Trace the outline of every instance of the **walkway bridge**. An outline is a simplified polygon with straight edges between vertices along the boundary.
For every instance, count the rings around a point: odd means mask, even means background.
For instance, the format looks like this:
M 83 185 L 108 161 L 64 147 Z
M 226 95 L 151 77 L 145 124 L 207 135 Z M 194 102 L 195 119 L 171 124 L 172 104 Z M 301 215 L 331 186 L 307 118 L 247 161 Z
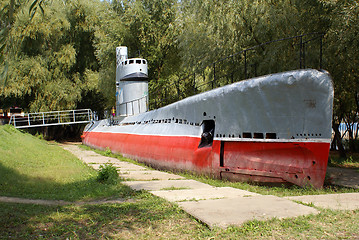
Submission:
M 91 122 L 93 119 L 93 114 L 91 109 L 76 109 L 78 110 L 73 110 L 53 111 L 49 112 L 29 113 L 22 116 L 11 116 L 9 124 L 13 125 L 17 128 L 23 128 L 42 127 L 62 125 L 79 124 Z

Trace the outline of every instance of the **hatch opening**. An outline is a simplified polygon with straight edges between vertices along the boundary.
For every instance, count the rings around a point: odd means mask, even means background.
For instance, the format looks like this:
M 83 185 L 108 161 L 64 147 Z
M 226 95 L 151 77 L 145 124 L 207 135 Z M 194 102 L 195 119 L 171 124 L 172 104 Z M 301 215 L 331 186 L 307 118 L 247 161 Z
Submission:
M 214 133 L 215 127 L 215 121 L 213 120 L 203 120 L 202 125 L 202 129 L 201 140 L 199 144 L 198 148 L 207 147 L 208 147 L 212 146 Z

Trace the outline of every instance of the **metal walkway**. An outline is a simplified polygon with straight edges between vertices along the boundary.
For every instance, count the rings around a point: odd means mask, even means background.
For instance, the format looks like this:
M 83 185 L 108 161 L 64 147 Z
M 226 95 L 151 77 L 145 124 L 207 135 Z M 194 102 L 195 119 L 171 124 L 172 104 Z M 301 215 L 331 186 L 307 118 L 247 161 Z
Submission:
M 53 111 L 49 112 L 29 113 L 22 117 L 16 116 L 11 116 L 9 124 L 16 126 L 14 128 L 24 128 L 41 127 L 61 125 L 78 124 L 91 122 L 93 119 L 93 114 L 91 109 L 80 109 L 76 110 Z

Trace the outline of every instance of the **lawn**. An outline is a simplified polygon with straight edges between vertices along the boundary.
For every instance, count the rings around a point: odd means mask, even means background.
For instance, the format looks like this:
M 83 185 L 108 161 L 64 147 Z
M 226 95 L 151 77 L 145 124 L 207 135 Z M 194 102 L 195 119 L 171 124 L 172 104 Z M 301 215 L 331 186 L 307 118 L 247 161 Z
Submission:
M 134 191 L 123 185 L 120 181 L 116 184 L 104 184 L 96 181 L 97 172 L 85 165 L 79 160 L 53 142 L 47 142 L 28 134 L 19 131 L 9 126 L 0 126 L 0 196 L 9 196 L 36 199 L 52 199 L 72 201 L 85 201 L 108 198 L 123 198 L 128 200 L 124 203 L 112 204 L 85 205 L 45 206 L 28 204 L 0 203 L 0 239 L 309 239 L 352 239 L 359 238 L 359 210 L 353 211 L 334 211 L 320 209 L 321 213 L 317 215 L 312 215 L 289 219 L 274 219 L 267 221 L 250 221 L 239 227 L 230 227 L 226 229 L 210 229 L 187 214 L 176 205 L 154 196 L 145 191 Z M 275 192 L 293 191 L 278 188 Z
M 97 172 L 86 165 L 69 152 L 59 147 L 57 143 L 44 141 L 26 133 L 22 133 L 11 126 L 0 126 L 0 196 L 7 196 L 37 199 L 51 199 L 72 201 L 81 200 L 90 200 L 96 198 L 101 198 L 110 197 L 117 198 L 131 195 L 133 191 L 123 185 L 105 185 L 96 181 Z

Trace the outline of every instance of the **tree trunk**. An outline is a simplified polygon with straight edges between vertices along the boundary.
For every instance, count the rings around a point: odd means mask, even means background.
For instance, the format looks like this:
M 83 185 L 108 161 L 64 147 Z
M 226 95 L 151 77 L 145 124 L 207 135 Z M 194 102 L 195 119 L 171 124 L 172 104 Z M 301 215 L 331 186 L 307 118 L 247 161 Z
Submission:
M 333 127 L 334 133 L 335 133 L 334 138 L 338 147 L 339 152 L 340 156 L 340 157 L 345 158 L 346 158 L 346 154 L 343 146 L 342 143 L 341 135 L 339 129 L 339 124 L 335 123 L 333 123 Z

